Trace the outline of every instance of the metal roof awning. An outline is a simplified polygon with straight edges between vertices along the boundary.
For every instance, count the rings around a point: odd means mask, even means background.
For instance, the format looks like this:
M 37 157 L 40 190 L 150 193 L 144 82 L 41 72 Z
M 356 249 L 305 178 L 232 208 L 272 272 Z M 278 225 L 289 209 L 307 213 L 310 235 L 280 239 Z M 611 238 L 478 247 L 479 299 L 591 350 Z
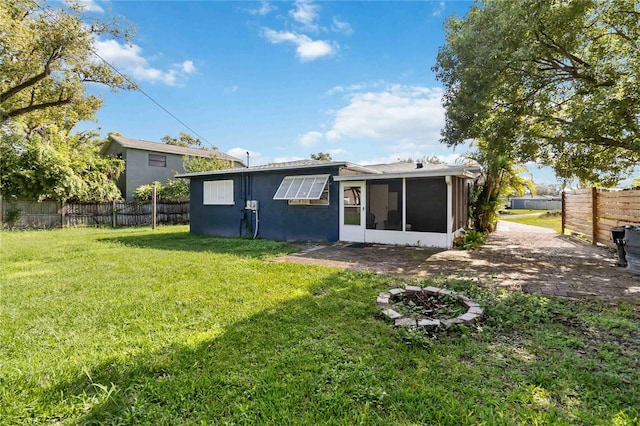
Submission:
M 319 200 L 330 176 L 328 173 L 323 175 L 310 175 L 288 176 L 284 177 L 280 185 L 273 198 L 275 200 Z

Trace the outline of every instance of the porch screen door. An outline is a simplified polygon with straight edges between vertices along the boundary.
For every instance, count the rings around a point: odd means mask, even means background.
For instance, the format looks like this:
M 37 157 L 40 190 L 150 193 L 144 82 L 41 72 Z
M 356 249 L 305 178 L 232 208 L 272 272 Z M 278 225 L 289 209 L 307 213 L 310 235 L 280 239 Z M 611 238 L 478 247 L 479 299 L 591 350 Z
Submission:
M 365 242 L 366 214 L 366 191 L 365 182 L 359 181 L 357 182 L 341 182 L 340 189 L 341 193 L 340 208 L 340 240 L 344 241 L 359 242 Z

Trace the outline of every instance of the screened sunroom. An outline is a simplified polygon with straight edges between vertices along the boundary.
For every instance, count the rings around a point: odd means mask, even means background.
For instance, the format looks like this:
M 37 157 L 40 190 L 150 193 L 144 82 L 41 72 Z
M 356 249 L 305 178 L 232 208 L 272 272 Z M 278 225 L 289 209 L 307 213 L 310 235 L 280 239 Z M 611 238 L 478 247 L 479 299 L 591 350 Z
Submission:
M 384 170 L 379 174 L 336 176 L 334 180 L 340 182 L 340 239 L 346 241 L 391 244 L 403 244 L 449 248 L 457 232 L 468 225 L 468 184 L 477 174 L 477 168 L 444 166 L 425 168 L 409 168 L 403 164 L 404 170 L 393 171 Z M 366 166 L 372 169 L 376 166 Z

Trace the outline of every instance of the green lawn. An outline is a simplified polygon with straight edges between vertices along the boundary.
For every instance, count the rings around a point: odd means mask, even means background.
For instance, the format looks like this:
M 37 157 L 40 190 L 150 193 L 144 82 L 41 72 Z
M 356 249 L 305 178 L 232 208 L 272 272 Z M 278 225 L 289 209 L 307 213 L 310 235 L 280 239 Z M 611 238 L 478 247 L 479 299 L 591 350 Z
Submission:
M 158 229 L 77 229 L 0 233 L 0 424 L 330 424 L 334 425 L 371 424 L 637 424 L 640 420 L 640 313 L 637 306 L 579 302 L 484 290 L 468 282 L 419 281 L 462 290 L 485 306 L 486 317 L 479 327 L 459 328 L 434 336 L 398 331 L 382 320 L 374 303 L 377 293 L 404 283 L 377 275 L 320 267 L 267 262 L 270 257 L 292 250 L 290 246 L 275 242 L 210 238 L 190 235 L 186 227 L 166 227 Z
M 501 215 L 499 219 L 503 220 L 529 225 L 542 227 L 552 229 L 561 234 L 561 220 L 562 222 L 561 212 L 544 212 L 536 211 L 540 213 L 538 216 L 515 217 L 511 217 L 508 215 Z
M 506 209 L 500 211 L 500 214 L 503 215 L 507 216 L 511 215 L 532 214 L 542 214 L 546 212 L 547 211 L 542 210 L 524 209 Z

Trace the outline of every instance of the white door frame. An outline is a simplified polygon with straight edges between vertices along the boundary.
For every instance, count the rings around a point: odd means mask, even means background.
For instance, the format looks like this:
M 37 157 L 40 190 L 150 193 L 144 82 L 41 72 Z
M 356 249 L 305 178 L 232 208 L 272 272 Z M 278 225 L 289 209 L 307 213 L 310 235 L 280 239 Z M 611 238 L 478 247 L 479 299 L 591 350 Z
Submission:
M 340 210 L 339 219 L 340 221 L 339 230 L 340 241 L 359 242 L 365 242 L 366 218 L 366 181 L 340 181 Z M 351 206 L 347 205 L 347 208 L 355 210 L 355 209 L 359 209 L 359 223 L 353 224 L 345 224 L 345 198 L 344 193 L 346 188 L 360 188 L 360 204 Z M 349 218 L 354 219 L 354 216 L 347 215 Z

